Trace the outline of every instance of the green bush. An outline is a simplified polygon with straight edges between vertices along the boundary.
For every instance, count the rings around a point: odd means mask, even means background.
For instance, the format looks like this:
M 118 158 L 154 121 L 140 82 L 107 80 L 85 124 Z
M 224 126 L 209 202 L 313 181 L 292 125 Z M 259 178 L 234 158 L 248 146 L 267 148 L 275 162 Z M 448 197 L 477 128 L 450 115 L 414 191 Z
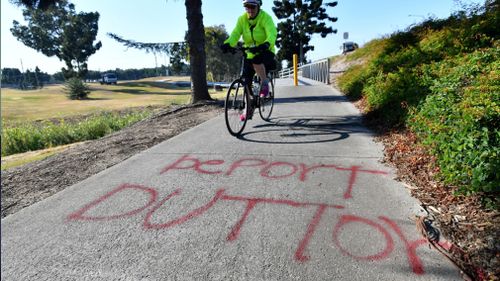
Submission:
M 431 93 L 418 109 L 413 112 L 410 122 L 411 127 L 433 151 L 441 168 L 441 175 L 446 182 L 460 186 L 465 193 L 482 192 L 500 192 L 500 139 L 500 51 L 496 47 L 485 51 L 481 50 L 465 56 L 444 61 L 434 66 L 434 84 L 431 88 Z
M 381 121 L 390 126 L 398 126 L 405 123 L 407 116 L 408 110 L 418 105 L 420 101 L 426 97 L 429 91 L 425 86 L 424 81 L 420 79 L 421 68 L 400 68 L 396 71 L 387 73 L 380 71 L 375 75 L 369 78 L 363 90 L 368 106 L 369 111 L 376 111 Z
M 343 75 L 338 78 L 338 85 L 341 91 L 342 91 L 348 96 L 354 99 L 359 99 L 362 95 L 363 90 L 367 75 L 367 67 L 362 65 L 356 65 L 349 68 Z
M 440 176 L 445 182 L 458 187 L 464 194 L 481 193 L 486 198 L 494 198 L 491 204 L 500 207 L 500 128 L 500 32 L 498 28 L 500 5 L 497 0 L 485 8 L 474 8 L 467 12 L 460 12 L 444 20 L 429 20 L 404 32 L 398 32 L 387 38 L 369 43 L 370 49 L 377 49 L 373 44 L 384 47 L 375 55 L 358 50 L 357 54 L 366 54 L 366 64 L 350 68 L 339 80 L 340 88 L 349 95 L 359 96 L 363 95 L 366 99 L 370 115 L 381 119 L 377 121 L 389 126 L 404 125 L 416 133 L 423 144 L 428 146 L 436 158 L 440 169 Z
M 461 44 L 457 32 L 449 28 L 444 28 L 438 31 L 432 30 L 424 30 L 424 36 L 417 46 L 421 49 L 422 53 L 426 54 L 428 58 L 428 62 L 434 61 L 438 61 L 448 56 L 453 56 L 458 55 L 461 51 Z
M 385 73 L 396 71 L 401 68 L 410 68 L 422 63 L 422 58 L 424 54 L 417 48 L 413 47 L 409 47 L 396 52 L 382 55 L 375 59 L 374 63 L 377 68 Z
M 73 100 L 78 100 L 87 99 L 88 95 L 89 95 L 90 91 L 89 87 L 80 79 L 78 78 L 71 78 L 66 81 L 64 89 L 65 92 L 68 97 L 69 98 Z

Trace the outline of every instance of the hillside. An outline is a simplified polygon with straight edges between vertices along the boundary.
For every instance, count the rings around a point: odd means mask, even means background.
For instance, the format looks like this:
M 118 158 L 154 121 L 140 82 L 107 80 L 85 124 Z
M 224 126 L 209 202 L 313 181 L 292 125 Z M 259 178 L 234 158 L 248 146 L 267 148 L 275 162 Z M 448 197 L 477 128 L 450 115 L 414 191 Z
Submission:
M 402 180 L 406 181 L 414 196 L 420 199 L 430 215 L 424 221 L 438 227 L 444 236 L 456 245 L 446 253 L 475 280 L 500 280 L 500 173 L 500 65 L 500 8 L 498 2 L 487 1 L 485 5 L 457 13 L 444 20 L 429 19 L 420 24 L 379 39 L 374 40 L 349 55 L 334 58 L 332 67 L 335 85 L 353 100 L 366 114 L 366 122 L 380 134 L 380 139 L 386 146 L 386 159 L 398 168 Z

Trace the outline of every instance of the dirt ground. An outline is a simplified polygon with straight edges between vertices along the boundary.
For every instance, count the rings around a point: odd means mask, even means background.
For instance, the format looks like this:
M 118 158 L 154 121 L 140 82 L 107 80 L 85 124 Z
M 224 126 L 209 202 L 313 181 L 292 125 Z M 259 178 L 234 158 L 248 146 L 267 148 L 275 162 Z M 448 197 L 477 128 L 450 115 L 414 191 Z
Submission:
M 417 218 L 417 228 L 429 226 L 427 231 L 421 231 L 426 237 L 432 241 L 434 235 L 433 230 L 438 230 L 438 238 L 441 242 L 446 241 L 452 242 L 449 249 L 438 244 L 436 248 L 467 273 L 472 280 L 500 280 L 500 212 L 485 209 L 479 196 L 473 196 L 453 195 L 458 188 L 451 186 L 447 186 L 433 178 L 440 170 L 435 164 L 435 159 L 427 153 L 426 149 L 418 145 L 416 136 L 407 130 L 401 130 L 382 133 L 377 139 L 383 143 L 385 148 L 385 162 L 397 168 L 398 180 L 402 181 L 410 190 L 412 195 L 420 201 L 422 206 L 428 213 L 427 217 Z
M 207 120 L 216 116 L 223 110 L 220 104 L 210 103 L 182 106 L 176 106 L 161 110 L 149 118 L 124 129 L 97 140 L 88 141 L 71 146 L 66 150 L 45 159 L 10 169 L 1 172 L 2 195 L 1 200 L 1 214 L 3 218 L 37 202 L 42 200 L 67 187 L 79 182 L 116 164 L 121 162 L 143 150 L 147 149 Z
M 153 116 L 130 127 L 97 140 L 77 144 L 60 153 L 45 159 L 1 172 L 2 195 L 1 202 L 2 206 L 1 213 L 2 218 L 14 213 L 103 170 L 123 161 L 137 153 L 157 144 L 222 113 L 222 105 L 214 103 L 171 107 L 163 110 Z M 445 237 L 453 243 L 453 247 L 444 253 L 469 274 L 473 280 L 500 280 L 500 212 L 483 210 L 477 197 L 461 197 L 452 195 L 453 188 L 435 182 L 432 176 L 436 171 L 432 157 L 428 156 L 423 148 L 417 147 L 415 138 L 411 133 L 404 131 L 385 132 L 378 130 L 376 125 L 368 123 L 372 129 L 379 132 L 378 140 L 384 143 L 386 157 L 385 161 L 398 169 L 400 178 L 411 190 L 413 195 L 421 201 L 423 206 L 429 211 L 429 216 L 416 225 L 437 227 Z M 429 231 L 423 231 L 424 235 L 429 235 Z M 346 67 L 341 64 L 336 67 Z

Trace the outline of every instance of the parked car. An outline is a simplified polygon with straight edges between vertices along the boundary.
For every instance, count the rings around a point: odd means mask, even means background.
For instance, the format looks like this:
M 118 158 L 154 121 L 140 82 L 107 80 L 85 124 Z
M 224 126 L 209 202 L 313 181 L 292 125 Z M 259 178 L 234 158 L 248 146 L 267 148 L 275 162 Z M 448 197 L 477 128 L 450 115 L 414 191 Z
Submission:
M 344 42 L 342 48 L 342 53 L 345 54 L 349 52 L 351 52 L 355 50 L 359 47 L 357 43 L 352 42 L 348 41 L 350 42 Z
M 100 84 L 117 84 L 117 78 L 116 74 L 112 73 L 107 73 L 103 74 L 100 80 Z

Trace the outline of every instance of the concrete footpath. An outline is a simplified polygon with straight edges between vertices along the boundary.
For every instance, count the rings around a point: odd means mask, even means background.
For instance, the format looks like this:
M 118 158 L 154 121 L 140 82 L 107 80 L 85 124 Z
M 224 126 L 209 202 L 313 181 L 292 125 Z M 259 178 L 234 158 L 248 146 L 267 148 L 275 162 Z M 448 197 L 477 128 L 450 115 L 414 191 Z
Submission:
M 331 87 L 304 80 L 299 87 L 293 87 L 291 80 L 279 80 L 276 89 L 276 102 L 271 122 L 263 122 L 257 114 L 249 122 L 240 140 L 230 136 L 226 129 L 223 116 L 212 119 L 38 203 L 2 220 L 1 225 L 1 277 L 3 281 L 12 280 L 461 280 L 459 271 L 422 239 L 415 227 L 414 216 L 421 213 L 418 203 L 400 183 L 394 180 L 394 170 L 380 162 L 383 156 L 382 146 L 374 142 L 372 133 L 361 124 L 361 116 L 352 104 Z

